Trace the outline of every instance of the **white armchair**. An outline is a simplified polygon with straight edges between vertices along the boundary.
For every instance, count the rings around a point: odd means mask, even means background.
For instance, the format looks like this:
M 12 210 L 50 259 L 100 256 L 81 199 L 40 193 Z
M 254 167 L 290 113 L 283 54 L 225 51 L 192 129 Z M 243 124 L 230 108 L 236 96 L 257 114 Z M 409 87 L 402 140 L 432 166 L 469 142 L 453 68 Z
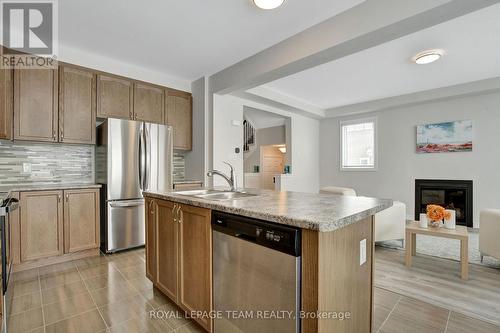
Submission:
M 480 212 L 479 246 L 481 257 L 482 262 L 484 256 L 491 256 L 500 259 L 500 245 L 499 241 L 500 235 L 500 209 L 488 209 Z
M 321 188 L 319 192 L 323 194 L 332 194 L 350 196 L 356 196 L 356 192 L 354 189 L 350 188 L 331 186 L 327 187 L 325 187 Z
M 406 206 L 403 202 L 393 201 L 393 206 L 382 211 L 376 214 L 374 218 L 375 230 L 375 242 L 378 242 L 390 240 L 401 240 L 403 243 L 405 238 L 406 220 Z
M 404 241 L 405 237 L 406 219 L 406 206 L 403 202 L 394 201 L 393 206 L 376 214 L 374 218 L 375 230 L 375 242 L 378 242 L 390 240 L 399 240 Z M 356 193 L 354 189 L 341 187 L 329 186 L 331 187 L 325 187 L 320 189 L 320 193 L 325 194 L 331 194 L 351 196 L 356 196 Z

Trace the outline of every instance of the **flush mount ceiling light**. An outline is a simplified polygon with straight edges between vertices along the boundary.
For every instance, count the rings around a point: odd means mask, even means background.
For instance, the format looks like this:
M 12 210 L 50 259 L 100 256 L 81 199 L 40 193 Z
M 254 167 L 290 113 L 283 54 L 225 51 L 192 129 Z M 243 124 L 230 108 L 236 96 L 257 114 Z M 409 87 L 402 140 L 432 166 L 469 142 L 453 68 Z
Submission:
M 277 8 L 281 6 L 285 1 L 286 0 L 253 0 L 253 3 L 258 7 L 262 9 L 268 10 Z
M 444 51 L 442 50 L 437 49 L 435 50 L 430 50 L 424 51 L 418 54 L 411 59 L 417 64 L 422 65 L 423 65 L 432 63 L 438 60 L 444 55 Z

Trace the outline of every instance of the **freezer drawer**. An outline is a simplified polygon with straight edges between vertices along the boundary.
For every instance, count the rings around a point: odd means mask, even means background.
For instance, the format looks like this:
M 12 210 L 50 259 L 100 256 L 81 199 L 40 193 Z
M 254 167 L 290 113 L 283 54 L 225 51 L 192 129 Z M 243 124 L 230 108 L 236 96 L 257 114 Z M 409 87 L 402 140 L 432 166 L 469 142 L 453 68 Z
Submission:
M 107 212 L 108 214 L 106 236 L 106 252 L 111 252 L 145 245 L 145 222 L 144 199 L 140 199 L 138 200 L 133 200 L 111 201 L 107 203 Z

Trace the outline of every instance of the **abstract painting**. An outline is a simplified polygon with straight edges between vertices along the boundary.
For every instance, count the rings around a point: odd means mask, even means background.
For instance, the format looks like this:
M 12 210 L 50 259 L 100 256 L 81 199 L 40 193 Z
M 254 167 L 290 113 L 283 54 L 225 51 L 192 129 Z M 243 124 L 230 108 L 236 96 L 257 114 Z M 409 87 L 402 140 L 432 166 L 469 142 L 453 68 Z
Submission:
M 417 126 L 417 153 L 431 153 L 454 152 L 461 152 L 472 151 L 472 141 L 473 137 L 472 124 L 472 120 L 464 120 L 460 121 L 448 122 L 441 123 L 422 125 Z

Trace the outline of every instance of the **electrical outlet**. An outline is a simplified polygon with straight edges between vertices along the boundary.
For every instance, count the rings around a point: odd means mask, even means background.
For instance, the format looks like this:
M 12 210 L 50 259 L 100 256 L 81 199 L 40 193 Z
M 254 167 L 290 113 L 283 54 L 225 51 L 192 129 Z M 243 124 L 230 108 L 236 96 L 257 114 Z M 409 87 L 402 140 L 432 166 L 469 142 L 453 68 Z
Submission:
M 360 266 L 361 266 L 366 262 L 367 258 L 367 243 L 366 239 L 364 239 L 360 241 Z
M 23 163 L 23 173 L 31 173 L 32 171 L 32 167 L 31 163 Z

